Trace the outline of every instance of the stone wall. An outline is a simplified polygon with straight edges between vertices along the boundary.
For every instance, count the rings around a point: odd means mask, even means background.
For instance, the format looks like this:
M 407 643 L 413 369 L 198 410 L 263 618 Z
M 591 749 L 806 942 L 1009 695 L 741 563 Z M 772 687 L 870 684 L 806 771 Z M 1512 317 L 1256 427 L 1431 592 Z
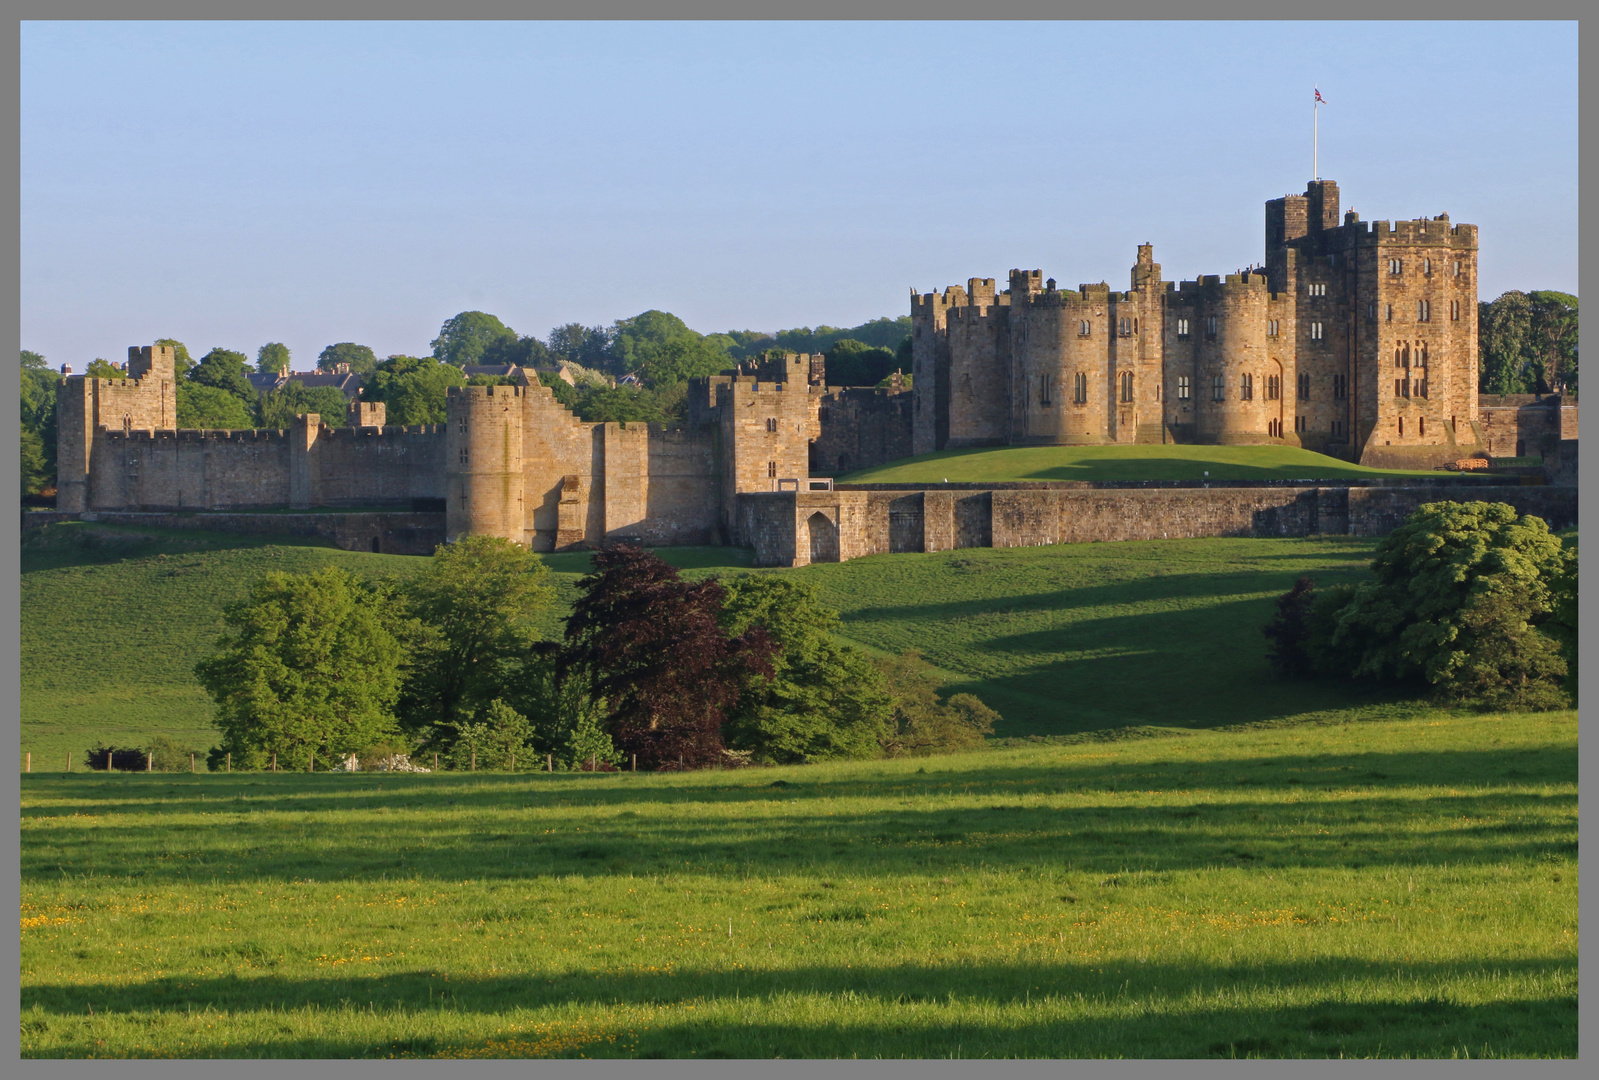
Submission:
M 938 551 L 972 547 L 1018 547 L 1050 544 L 1209 537 L 1298 537 L 1314 535 L 1386 536 L 1423 502 L 1476 500 L 1504 502 L 1545 519 L 1553 529 L 1577 524 L 1577 488 L 1569 486 L 1439 484 L 1407 486 L 1291 486 L 1118 488 L 1021 486 L 980 490 L 970 486 L 912 491 L 850 488 L 828 493 L 777 493 L 738 497 L 738 541 L 755 549 L 756 565 L 794 566 L 892 551 Z M 822 524 L 818 517 L 838 527 L 837 555 L 814 539 Z
M 1578 408 L 1576 403 L 1559 395 L 1480 395 L 1478 406 L 1486 451 L 1490 456 L 1505 457 L 1537 456 L 1550 452 L 1559 440 L 1577 438 Z
M 832 390 L 821 398 L 818 416 L 819 437 L 809 447 L 809 468 L 811 476 L 832 476 L 885 464 L 912 455 L 912 393 L 908 391 L 859 387 Z

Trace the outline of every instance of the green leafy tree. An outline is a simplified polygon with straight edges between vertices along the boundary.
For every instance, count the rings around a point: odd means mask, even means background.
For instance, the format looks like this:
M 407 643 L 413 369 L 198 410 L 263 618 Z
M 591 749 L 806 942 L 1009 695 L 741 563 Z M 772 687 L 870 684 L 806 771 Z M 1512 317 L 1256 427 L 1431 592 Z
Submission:
M 1528 293 L 1531 311 L 1528 339 L 1528 347 L 1545 386 L 1550 392 L 1575 391 L 1577 386 L 1578 362 L 1578 297 L 1549 289 Z
M 533 733 L 528 718 L 497 698 L 475 712 L 472 719 L 453 722 L 448 751 L 441 760 L 450 768 L 461 770 L 471 769 L 497 771 L 535 771 L 538 759 L 530 746 Z
M 246 376 L 250 363 L 244 353 L 218 347 L 210 350 L 186 375 L 186 381 L 227 391 L 251 407 L 255 405 L 258 394 Z
M 517 337 L 513 336 L 494 340 L 482 353 L 476 363 L 486 365 L 502 365 L 513 364 L 524 367 L 541 367 L 550 364 L 550 357 L 545 344 L 534 336 Z
M 43 441 L 37 432 L 24 428 L 20 431 L 20 446 L 21 490 L 26 495 L 40 494 L 47 486 L 53 486 L 53 471 L 47 458 Z
M 410 612 L 421 624 L 412 644 L 410 669 L 401 703 L 401 714 L 408 729 L 429 737 L 433 746 L 448 746 L 460 724 L 471 721 L 514 680 L 517 667 L 526 660 L 538 635 L 533 620 L 554 598 L 546 567 L 538 556 L 518 544 L 498 537 L 474 534 L 437 548 L 427 568 L 405 586 Z
M 495 348 L 509 348 L 516 344 L 518 336 L 497 317 L 481 311 L 463 311 L 445 321 L 438 337 L 431 342 L 433 359 L 459 367 L 484 363 L 507 362 L 482 360 L 484 354 Z
M 1515 394 L 1531 392 L 1537 377 L 1530 369 L 1532 350 L 1532 304 L 1526 293 L 1512 290 L 1502 294 L 1493 301 L 1479 303 L 1479 390 L 1491 394 Z
M 332 427 L 345 426 L 348 416 L 348 401 L 343 393 L 335 387 L 327 386 L 309 387 L 291 380 L 281 389 L 261 396 L 259 407 L 262 427 L 272 429 L 286 429 L 292 426 L 295 415 L 318 413 L 324 423 Z
M 612 333 L 604 326 L 586 327 L 578 323 L 571 323 L 553 328 L 548 335 L 547 351 L 552 360 L 565 360 L 596 371 L 608 371 L 614 374 L 623 373 L 612 353 Z
M 1001 717 L 974 695 L 962 692 L 940 700 L 939 689 L 942 680 L 936 670 L 913 649 L 898 656 L 878 660 L 893 706 L 892 724 L 882 743 L 886 757 L 913 756 L 960 751 L 979 747 Z
M 1497 670 L 1506 695 L 1526 703 L 1544 699 L 1528 682 L 1557 685 L 1566 670 L 1557 653 L 1528 639 L 1556 614 L 1562 582 L 1574 571 L 1576 559 L 1536 516 L 1520 515 L 1507 503 L 1425 503 L 1380 544 L 1372 564 L 1373 580 L 1357 586 L 1342 605 L 1332 612 L 1317 604 L 1312 618 L 1331 622 L 1320 634 L 1329 641 L 1331 654 L 1349 666 L 1344 673 L 1360 677 L 1391 680 L 1422 679 L 1457 699 L 1465 689 L 1502 705 L 1508 698 L 1487 691 L 1490 670 Z
M 333 372 L 340 363 L 347 364 L 351 372 L 362 375 L 369 375 L 378 368 L 379 364 L 374 352 L 370 347 L 352 342 L 341 342 L 326 347 L 319 353 L 317 367 L 319 371 Z
M 665 386 L 699 376 L 715 374 L 729 367 L 732 361 L 725 351 L 688 327 L 674 314 L 651 309 L 632 318 L 618 321 L 614 326 L 612 352 L 622 372 L 637 372 L 652 387 Z
M 153 344 L 170 347 L 174 350 L 175 372 L 176 377 L 182 379 L 193 366 L 195 362 L 184 344 L 176 338 L 158 338 Z
M 285 344 L 278 342 L 270 342 L 260 347 L 257 354 L 257 371 L 266 374 L 275 374 L 291 368 L 291 352 Z
M 254 410 L 236 395 L 228 390 L 181 380 L 176 387 L 176 423 L 178 428 L 231 429 L 248 429 L 256 426 L 256 416 Z
M 829 386 L 874 386 L 889 376 L 897 364 L 895 352 L 886 348 L 869 346 L 857 340 L 846 338 L 835 343 L 826 353 L 826 379 Z
M 755 626 L 763 627 L 779 649 L 771 658 L 771 676 L 752 675 L 723 729 L 729 748 L 751 751 L 757 761 L 777 763 L 799 763 L 841 758 L 879 757 L 892 720 L 892 703 L 879 668 L 855 649 L 838 644 L 831 635 L 840 624 L 837 612 L 822 605 L 812 585 L 790 579 L 747 574 L 722 582 L 727 593 L 720 622 L 730 636 L 739 637 Z
M 440 424 L 446 421 L 447 392 L 450 387 L 466 385 L 466 380 L 459 368 L 428 357 L 421 358 L 394 354 L 382 362 L 363 385 L 364 400 L 385 402 L 387 423 L 398 425 Z
M 95 358 L 86 366 L 85 375 L 92 378 L 123 379 L 129 378 L 126 370 L 118 368 L 110 362 L 102 358 Z
M 47 368 L 43 355 L 23 349 L 21 353 L 19 421 L 21 445 L 21 468 L 22 490 L 24 494 L 35 495 L 55 486 L 57 437 L 56 406 L 58 390 L 63 378 L 60 374 Z
M 224 608 L 228 632 L 217 641 L 218 653 L 195 666 L 196 677 L 216 703 L 215 723 L 222 735 L 221 752 L 232 752 L 236 767 L 260 767 L 275 753 L 281 768 L 305 769 L 312 755 L 328 763 L 393 735 L 396 727 L 392 711 L 401 684 L 401 648 L 386 622 L 387 596 L 334 567 L 308 574 L 269 573 L 252 587 L 247 597 Z
M 512 702 L 529 717 L 532 727 L 531 748 L 539 761 L 544 761 L 547 755 L 557 769 L 572 771 L 587 768 L 589 762 L 615 764 L 623 760 L 606 729 L 608 710 L 605 700 L 596 694 L 591 681 L 582 671 L 562 669 L 559 645 L 543 641 L 536 644 L 509 687 Z

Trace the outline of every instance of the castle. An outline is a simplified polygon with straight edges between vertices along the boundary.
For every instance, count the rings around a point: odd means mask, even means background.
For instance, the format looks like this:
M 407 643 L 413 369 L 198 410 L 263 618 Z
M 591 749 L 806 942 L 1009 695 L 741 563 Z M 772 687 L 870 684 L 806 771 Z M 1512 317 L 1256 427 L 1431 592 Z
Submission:
M 70 513 L 348 509 L 413 511 L 411 548 L 468 534 L 496 534 L 548 553 L 622 540 L 654 545 L 731 543 L 752 547 L 760 565 L 799 565 L 878 552 L 1169 535 L 1283 535 L 1392 527 L 1395 500 L 1314 487 L 1251 495 L 1155 493 L 1102 499 L 1096 493 L 838 488 L 824 475 L 948 447 L 1182 442 L 1293 444 L 1381 466 L 1429 467 L 1478 452 L 1476 228 L 1436 219 L 1366 224 L 1340 211 L 1336 184 L 1315 180 L 1304 193 L 1267 202 L 1265 267 L 1196 281 L 1163 283 L 1149 245 L 1141 245 L 1126 293 L 1100 283 L 1065 292 L 1035 271 L 1012 271 L 1007 292 L 987 278 L 912 299 L 913 387 L 828 389 L 819 356 L 773 356 L 747 370 L 691 380 L 684 426 L 581 421 L 530 373 L 524 384 L 451 388 L 444 425 L 385 426 L 384 405 L 353 400 L 344 426 L 305 414 L 285 431 L 176 430 L 174 352 L 163 345 L 130 348 L 126 379 L 68 377 L 60 389 L 57 508 Z M 389 550 L 373 532 L 371 550 Z
M 916 453 L 966 446 L 1137 443 L 1287 444 L 1384 467 L 1428 468 L 1475 452 L 1484 442 L 1477 424 L 1477 228 L 1437 218 L 1363 223 L 1352 210 L 1341 216 L 1337 183 L 1317 179 L 1303 193 L 1266 202 L 1264 265 L 1256 270 L 1166 283 L 1149 244 L 1139 245 L 1128 292 L 1115 292 L 1102 282 L 1064 291 L 1035 271 L 1011 270 L 1008 290 L 999 293 L 992 278 L 912 298 Z

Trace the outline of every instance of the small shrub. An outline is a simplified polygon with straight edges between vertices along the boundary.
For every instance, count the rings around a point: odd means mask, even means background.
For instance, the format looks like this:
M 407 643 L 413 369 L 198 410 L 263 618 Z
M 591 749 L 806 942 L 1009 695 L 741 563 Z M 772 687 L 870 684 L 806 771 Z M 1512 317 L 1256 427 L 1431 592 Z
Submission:
M 146 751 L 138 748 L 115 748 L 102 746 L 89 749 L 85 756 L 85 763 L 91 770 L 102 771 L 109 769 L 115 771 L 144 771 L 146 767 Z
M 1275 674 L 1286 677 L 1303 677 L 1311 672 L 1311 656 L 1307 649 L 1311 631 L 1311 614 L 1316 594 L 1313 581 L 1309 577 L 1301 576 L 1293 587 L 1276 600 L 1276 612 L 1262 630 L 1268 641 L 1268 660 Z

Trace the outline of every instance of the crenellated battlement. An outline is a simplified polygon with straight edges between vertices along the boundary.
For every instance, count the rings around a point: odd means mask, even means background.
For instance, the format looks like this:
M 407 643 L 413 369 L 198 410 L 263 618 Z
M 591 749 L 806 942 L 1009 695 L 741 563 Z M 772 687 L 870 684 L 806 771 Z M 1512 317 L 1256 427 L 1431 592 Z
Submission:
M 253 443 L 287 441 L 291 432 L 280 429 L 116 429 L 101 426 L 100 436 L 112 444 L 145 444 L 157 442 L 190 442 Z
M 1347 223 L 1341 228 L 1355 246 L 1374 246 L 1389 244 L 1440 246 L 1463 250 L 1475 250 L 1478 245 L 1478 227 L 1470 224 L 1451 225 L 1446 214 L 1432 219 L 1356 221 Z

